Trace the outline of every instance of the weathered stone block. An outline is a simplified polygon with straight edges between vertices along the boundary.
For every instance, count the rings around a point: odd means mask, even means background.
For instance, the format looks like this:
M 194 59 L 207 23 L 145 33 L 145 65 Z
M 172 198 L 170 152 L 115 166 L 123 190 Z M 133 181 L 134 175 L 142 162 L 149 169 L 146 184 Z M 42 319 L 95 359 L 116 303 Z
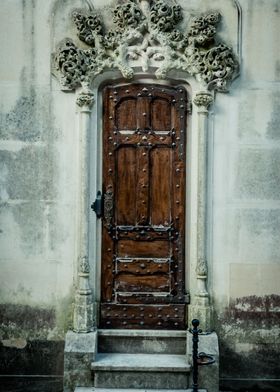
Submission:
M 95 360 L 95 356 L 97 347 L 97 336 L 96 332 L 86 333 L 75 333 L 69 330 L 66 335 L 64 355 L 64 392 L 73 392 L 76 386 L 83 386 L 87 387 L 92 386 L 91 367 L 91 363 Z

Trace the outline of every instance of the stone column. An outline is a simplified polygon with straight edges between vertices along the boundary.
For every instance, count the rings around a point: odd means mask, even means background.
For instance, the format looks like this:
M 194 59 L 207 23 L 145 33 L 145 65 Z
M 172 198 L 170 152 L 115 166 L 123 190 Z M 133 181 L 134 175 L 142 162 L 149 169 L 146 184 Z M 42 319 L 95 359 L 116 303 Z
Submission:
M 200 319 L 200 328 L 204 331 L 211 330 L 212 313 L 210 303 L 209 294 L 207 288 L 208 269 L 207 262 L 207 160 L 208 118 L 208 109 L 213 100 L 211 93 L 207 91 L 202 91 L 197 93 L 194 99 L 194 103 L 197 107 L 198 121 L 197 127 L 198 137 L 198 174 L 197 193 L 198 197 L 197 214 L 197 251 L 196 274 L 196 278 L 197 286 L 194 301 L 191 307 L 190 319 L 195 318 Z
M 94 328 L 92 291 L 90 287 L 89 280 L 90 268 L 88 258 L 88 227 L 89 197 L 89 191 L 88 187 L 89 179 L 89 132 L 91 108 L 94 100 L 93 95 L 89 88 L 84 87 L 77 99 L 77 104 L 80 109 L 79 118 L 79 190 L 79 196 L 77 199 L 79 203 L 78 208 L 78 249 L 79 259 L 78 261 L 79 267 L 73 317 L 73 331 L 80 333 L 86 333 L 92 331 Z
M 76 291 L 74 307 L 73 324 L 73 331 L 68 331 L 66 335 L 64 357 L 64 392 L 73 392 L 76 386 L 82 385 L 88 387 L 92 386 L 91 373 L 91 364 L 95 359 L 97 341 L 94 320 L 94 308 L 92 294 L 89 281 L 90 267 L 88 257 L 88 227 L 89 199 L 89 191 L 88 187 L 89 179 L 89 135 L 91 107 L 94 101 L 93 94 L 86 85 L 77 98 L 77 104 L 80 108 L 79 115 L 79 177 L 78 218 L 77 222 L 78 228 L 78 274 L 76 282 Z

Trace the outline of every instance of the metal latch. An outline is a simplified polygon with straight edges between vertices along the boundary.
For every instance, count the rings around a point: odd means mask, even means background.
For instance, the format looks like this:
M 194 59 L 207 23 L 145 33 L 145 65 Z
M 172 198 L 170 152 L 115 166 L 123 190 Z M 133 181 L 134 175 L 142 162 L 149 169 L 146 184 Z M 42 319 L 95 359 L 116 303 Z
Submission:
M 91 208 L 96 214 L 97 218 L 101 218 L 103 215 L 103 199 L 101 191 L 98 191 L 96 197 L 95 201 L 91 204 Z

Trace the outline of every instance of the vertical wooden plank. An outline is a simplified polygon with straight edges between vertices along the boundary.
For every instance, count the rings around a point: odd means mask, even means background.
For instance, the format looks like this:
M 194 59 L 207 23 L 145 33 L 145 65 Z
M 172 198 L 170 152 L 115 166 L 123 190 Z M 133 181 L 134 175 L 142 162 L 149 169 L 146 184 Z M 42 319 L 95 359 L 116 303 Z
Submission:
M 126 97 L 126 98 L 121 100 L 121 101 L 116 107 L 116 128 L 119 130 L 136 130 L 137 124 L 137 118 L 135 114 L 136 112 L 136 106 L 137 100 L 133 97 Z
M 137 127 L 141 130 L 148 130 L 150 127 L 150 101 L 147 97 L 143 97 L 139 96 L 137 102 L 137 114 L 136 112 L 137 118 Z
M 126 146 L 124 145 L 115 151 L 116 157 L 116 181 L 117 179 L 116 188 L 116 195 L 115 199 L 116 203 L 116 225 L 135 225 L 136 221 L 136 198 L 137 194 L 136 190 L 137 184 L 137 159 L 136 148 L 133 146 Z
M 169 102 L 165 99 L 159 98 L 154 98 L 151 104 L 151 126 L 154 131 L 169 131 L 171 128 L 171 107 Z
M 147 225 L 149 222 L 149 215 L 148 217 L 149 209 L 149 149 L 142 146 L 137 148 L 137 182 L 136 205 L 136 216 L 137 214 L 136 223 L 139 225 Z
M 171 176 L 172 164 L 172 158 L 171 154 L 172 150 L 169 148 L 163 148 L 160 147 L 152 149 L 150 156 L 150 200 L 151 222 L 154 225 L 162 225 L 166 226 L 170 225 L 171 219 L 171 210 L 172 180 Z

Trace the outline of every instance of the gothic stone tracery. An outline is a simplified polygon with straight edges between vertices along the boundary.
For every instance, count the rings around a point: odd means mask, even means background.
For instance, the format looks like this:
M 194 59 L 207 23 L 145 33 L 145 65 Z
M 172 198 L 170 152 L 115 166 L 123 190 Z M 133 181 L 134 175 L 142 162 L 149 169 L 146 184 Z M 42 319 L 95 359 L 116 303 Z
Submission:
M 162 0 L 151 1 L 147 13 L 141 9 L 141 1 L 129 0 L 124 3 L 117 5 L 113 12 L 114 29 L 106 31 L 101 18 L 94 10 L 88 10 L 77 9 L 72 12 L 72 17 L 77 29 L 79 39 L 87 45 L 87 49 L 78 48 L 71 39 L 67 38 L 60 43 L 53 57 L 53 72 L 60 80 L 63 89 L 73 89 L 79 86 L 89 85 L 95 76 L 107 69 L 119 69 L 125 79 L 130 79 L 134 76 L 133 64 L 140 60 L 144 73 L 151 65 L 156 68 L 155 74 L 158 79 L 164 79 L 171 69 L 183 70 L 196 77 L 205 87 L 215 89 L 219 91 L 226 91 L 227 87 L 238 71 L 238 63 L 231 48 L 222 43 L 217 43 L 215 39 L 217 25 L 220 19 L 220 13 L 212 13 L 194 18 L 190 25 L 188 32 L 181 31 L 177 25 L 183 18 L 181 7 Z

